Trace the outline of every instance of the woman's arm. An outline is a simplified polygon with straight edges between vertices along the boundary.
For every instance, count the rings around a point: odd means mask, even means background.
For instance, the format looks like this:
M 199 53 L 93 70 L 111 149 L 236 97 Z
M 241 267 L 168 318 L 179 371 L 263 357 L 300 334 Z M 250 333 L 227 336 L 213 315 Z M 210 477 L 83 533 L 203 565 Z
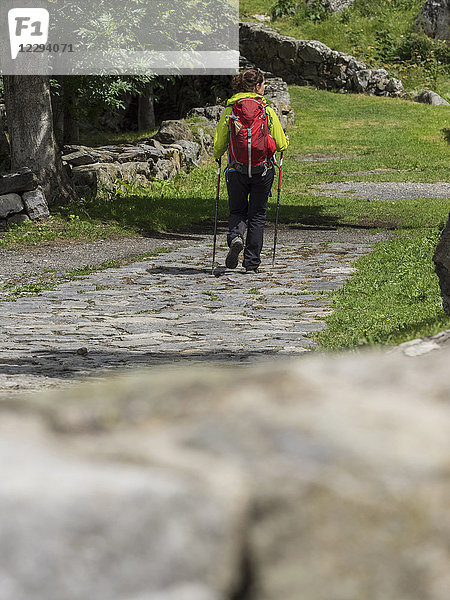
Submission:
M 289 140 L 286 136 L 279 120 L 274 110 L 269 106 L 266 109 L 269 116 L 269 128 L 270 134 L 273 138 L 275 142 L 278 153 L 284 151 L 289 147 Z
M 231 112 L 231 107 L 227 107 L 223 112 L 220 119 L 215 131 L 214 138 L 213 156 L 216 159 L 220 158 L 225 152 L 227 150 L 228 138 L 228 116 Z

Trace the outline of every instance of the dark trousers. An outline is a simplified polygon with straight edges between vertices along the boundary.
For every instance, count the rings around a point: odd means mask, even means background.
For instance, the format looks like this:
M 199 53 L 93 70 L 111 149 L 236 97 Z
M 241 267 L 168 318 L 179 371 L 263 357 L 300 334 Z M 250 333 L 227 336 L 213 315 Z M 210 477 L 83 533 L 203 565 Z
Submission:
M 266 220 L 267 204 L 274 178 L 275 170 L 272 166 L 265 174 L 254 174 L 250 179 L 247 174 L 232 170 L 227 170 L 226 179 L 229 202 L 229 230 L 227 241 L 229 246 L 234 238 L 240 236 L 244 241 L 244 235 L 247 227 L 245 243 L 243 264 L 244 268 L 257 268 L 261 262 L 260 255 L 263 245 L 264 228 Z

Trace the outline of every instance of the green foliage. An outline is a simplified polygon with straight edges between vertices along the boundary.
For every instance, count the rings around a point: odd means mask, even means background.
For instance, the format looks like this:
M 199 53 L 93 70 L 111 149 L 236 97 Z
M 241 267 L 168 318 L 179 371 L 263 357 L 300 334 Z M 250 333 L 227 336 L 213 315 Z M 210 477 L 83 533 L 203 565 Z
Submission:
M 0 241 L 0 248 L 14 248 L 18 246 L 37 246 L 43 243 L 56 241 L 62 239 L 70 239 L 88 241 L 110 237 L 127 235 L 131 233 L 115 223 L 106 223 L 101 219 L 92 219 L 86 212 L 85 205 L 81 201 L 78 205 L 72 204 L 67 208 L 61 209 L 61 213 L 53 215 L 46 221 L 40 222 L 34 221 L 19 225 L 12 225 L 7 232 L 1 234 Z
M 320 0 L 309 0 L 308 2 L 302 1 L 298 6 L 297 13 L 300 13 L 304 18 L 308 19 L 313 22 L 318 23 L 322 22 L 328 17 L 328 13 L 323 4 Z
M 324 6 L 320 0 L 309 0 L 307 3 L 306 0 L 277 0 L 271 7 L 271 16 L 273 21 L 274 21 L 283 17 L 295 16 L 296 22 L 307 19 L 313 22 L 320 22 L 324 20 L 328 17 L 328 13 Z
M 277 0 L 270 8 L 272 20 L 276 21 L 275 20 L 285 16 L 290 16 L 295 14 L 296 10 L 296 0 Z

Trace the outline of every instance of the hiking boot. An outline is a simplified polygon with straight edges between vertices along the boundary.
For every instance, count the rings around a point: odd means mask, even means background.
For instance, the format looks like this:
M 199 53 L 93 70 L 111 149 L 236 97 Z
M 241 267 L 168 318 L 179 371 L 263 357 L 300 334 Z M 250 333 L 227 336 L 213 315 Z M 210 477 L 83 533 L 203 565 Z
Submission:
M 245 269 L 245 273 L 259 273 L 260 271 L 261 270 L 257 267 L 246 267 Z
M 232 269 L 236 268 L 238 264 L 238 257 L 244 246 L 242 239 L 239 236 L 234 238 L 231 242 L 229 251 L 225 261 L 226 268 Z

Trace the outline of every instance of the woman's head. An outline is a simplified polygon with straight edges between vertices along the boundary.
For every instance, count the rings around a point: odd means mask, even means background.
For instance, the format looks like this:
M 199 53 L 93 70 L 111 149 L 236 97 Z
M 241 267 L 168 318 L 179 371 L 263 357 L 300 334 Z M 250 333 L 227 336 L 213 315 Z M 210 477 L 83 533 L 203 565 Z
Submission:
M 233 89 L 237 92 L 251 92 L 263 95 L 264 91 L 264 74 L 258 69 L 252 69 L 247 69 L 238 75 L 234 77 L 232 81 L 232 85 Z

